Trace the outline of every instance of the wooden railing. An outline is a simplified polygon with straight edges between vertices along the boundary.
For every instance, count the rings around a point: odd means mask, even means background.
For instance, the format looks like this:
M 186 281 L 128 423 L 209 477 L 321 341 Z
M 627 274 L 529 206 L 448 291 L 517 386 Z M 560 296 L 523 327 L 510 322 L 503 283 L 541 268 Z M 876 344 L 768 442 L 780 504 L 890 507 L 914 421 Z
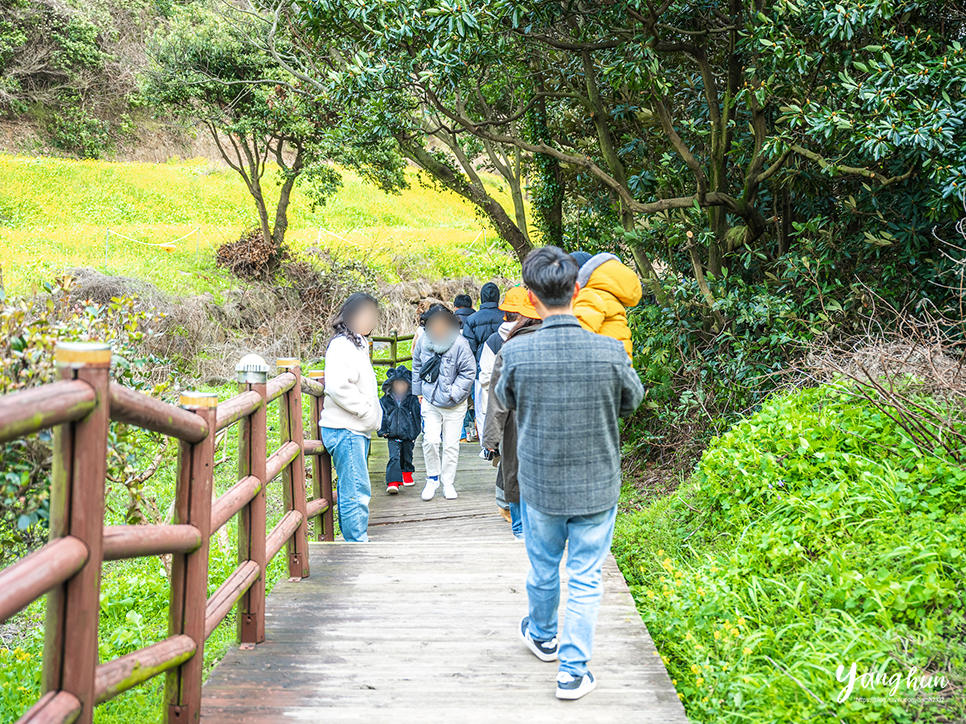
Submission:
M 111 347 L 97 344 L 58 344 L 55 355 L 62 380 L 0 398 L 0 443 L 53 427 L 54 449 L 51 478 L 49 543 L 0 572 L 0 623 L 47 593 L 42 698 L 20 719 L 18 724 L 91 723 L 94 706 L 165 672 L 165 722 L 199 722 L 204 644 L 234 606 L 238 605 L 237 636 L 242 645 L 255 645 L 265 640 L 265 584 L 267 563 L 285 547 L 290 577 L 297 580 L 309 576 L 309 521 L 315 519 L 315 536 L 320 540 L 334 540 L 331 460 L 322 445 L 318 423 L 323 403 L 322 372 L 311 372 L 303 378 L 297 359 L 278 360 L 282 373 L 269 381 L 267 364 L 252 355 L 238 363 L 239 395 L 219 404 L 216 394 L 186 392 L 177 407 L 110 382 Z M 104 506 L 108 435 L 112 419 L 178 439 L 180 445 L 173 522 L 169 525 L 104 526 Z M 166 639 L 109 662 L 97 663 L 101 562 L 160 554 L 172 555 L 168 635 Z M 238 565 L 211 597 L 207 597 L 209 536 L 238 515 Z M 236 423 L 240 424 L 238 452 L 239 479 L 230 489 L 213 500 L 215 433 Z M 281 474 L 285 514 L 271 532 L 266 532 L 266 486 Z M 278 399 L 281 446 L 269 455 L 267 451 L 267 406 Z M 302 392 L 311 396 L 312 440 L 303 438 Z M 305 456 L 313 457 L 312 498 L 307 500 Z
M 397 331 L 392 329 L 388 336 L 370 336 L 369 349 L 370 360 L 374 366 L 381 366 L 394 367 L 404 362 L 412 361 L 412 355 L 400 356 L 398 346 L 399 342 L 410 341 L 414 339 L 415 334 L 399 335 Z M 378 359 L 374 358 L 374 351 L 373 344 L 376 343 L 388 343 L 390 346 L 390 355 L 389 359 Z

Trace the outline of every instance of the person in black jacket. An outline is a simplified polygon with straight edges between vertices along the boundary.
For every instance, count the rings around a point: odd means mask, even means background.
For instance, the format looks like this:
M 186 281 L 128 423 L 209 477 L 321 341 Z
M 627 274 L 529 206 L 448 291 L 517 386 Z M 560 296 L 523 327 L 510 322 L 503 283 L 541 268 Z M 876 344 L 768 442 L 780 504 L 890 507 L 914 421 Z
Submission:
M 459 319 L 461 328 L 467 319 L 477 311 L 472 306 L 472 298 L 467 294 L 458 294 L 454 300 L 455 314 Z
M 500 290 L 494 282 L 488 282 L 481 288 L 481 300 L 480 309 L 464 321 L 462 333 L 467 339 L 477 363 L 476 374 L 477 378 L 474 387 L 474 414 L 478 438 L 482 436 L 483 423 L 485 415 L 486 397 L 479 380 L 480 370 L 480 359 L 486 342 L 492 334 L 498 330 L 504 321 L 504 312 L 499 309 L 500 303 Z M 485 453 L 481 449 L 481 456 Z
M 478 362 L 482 347 L 491 334 L 496 331 L 504 321 L 504 313 L 499 309 L 500 297 L 500 290 L 494 282 L 488 282 L 481 288 L 481 302 L 479 310 L 464 320 L 463 325 L 463 334 L 468 340 L 471 349 Z
M 412 486 L 414 482 L 412 476 L 415 471 L 413 463 L 414 442 L 421 432 L 421 413 L 419 400 L 412 392 L 412 379 L 410 370 L 404 366 L 389 369 L 386 380 L 383 384 L 384 394 L 380 401 L 383 412 L 382 423 L 377 435 L 387 438 L 389 451 L 389 459 L 386 471 L 387 494 L 398 494 L 400 486 Z

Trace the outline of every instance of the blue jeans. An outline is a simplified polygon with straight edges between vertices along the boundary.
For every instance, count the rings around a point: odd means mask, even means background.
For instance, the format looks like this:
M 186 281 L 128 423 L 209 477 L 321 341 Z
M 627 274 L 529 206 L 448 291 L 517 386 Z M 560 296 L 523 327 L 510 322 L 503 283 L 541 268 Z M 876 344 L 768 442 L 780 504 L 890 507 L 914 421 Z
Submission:
M 338 508 L 339 523 L 342 535 L 346 542 L 368 542 L 367 532 L 371 494 L 371 486 L 367 461 L 370 439 L 361 434 L 347 430 L 322 427 L 322 440 L 326 449 L 331 455 L 337 476 Z
M 602 593 L 602 565 L 610 549 L 616 517 L 617 508 L 586 516 L 547 515 L 528 505 L 523 520 L 525 542 L 531 566 L 527 581 L 531 635 L 537 640 L 546 641 L 557 635 L 560 591 L 559 568 L 564 549 L 568 545 L 567 574 L 569 579 L 567 609 L 558 651 L 560 670 L 577 677 L 587 674 Z
M 508 503 L 511 520 L 511 530 L 515 538 L 523 538 L 523 522 L 524 504 L 522 500 L 518 503 Z

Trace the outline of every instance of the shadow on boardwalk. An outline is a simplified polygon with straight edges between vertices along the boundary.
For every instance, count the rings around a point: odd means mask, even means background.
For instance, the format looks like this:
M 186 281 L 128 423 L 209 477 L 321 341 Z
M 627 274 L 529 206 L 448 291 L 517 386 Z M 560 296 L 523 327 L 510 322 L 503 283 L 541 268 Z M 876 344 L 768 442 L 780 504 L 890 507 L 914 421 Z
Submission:
M 493 500 L 494 468 L 478 457 L 476 445 L 462 446 L 457 500 L 421 501 L 420 469 L 416 485 L 391 498 L 383 490 L 386 443 L 374 440 L 371 462 L 374 495 L 371 505 L 370 544 L 311 544 L 311 579 L 279 582 L 267 601 L 266 642 L 249 651 L 232 650 L 213 671 L 204 689 L 203 721 L 209 724 L 296 722 L 392 722 L 422 724 L 473 722 L 517 723 L 686 722 L 683 709 L 612 557 L 606 562 L 605 589 L 591 669 L 600 681 L 599 689 L 578 702 L 558 702 L 554 696 L 555 664 L 540 663 L 524 648 L 515 631 L 526 610 L 525 578 L 528 566 L 524 546 L 514 541 Z

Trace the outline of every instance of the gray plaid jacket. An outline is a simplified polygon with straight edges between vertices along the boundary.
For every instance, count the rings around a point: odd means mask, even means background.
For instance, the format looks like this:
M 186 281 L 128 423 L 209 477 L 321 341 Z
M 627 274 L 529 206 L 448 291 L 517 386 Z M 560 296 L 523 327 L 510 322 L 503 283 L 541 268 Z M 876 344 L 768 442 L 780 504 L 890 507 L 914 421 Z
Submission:
M 515 409 L 518 433 L 519 484 L 523 502 L 546 514 L 574 516 L 597 513 L 614 507 L 618 503 L 621 481 L 618 418 L 630 415 L 642 402 L 644 389 L 620 341 L 583 330 L 575 316 L 557 315 L 545 319 L 540 331 L 511 340 L 502 348 L 503 372 L 493 392 L 508 409 Z

